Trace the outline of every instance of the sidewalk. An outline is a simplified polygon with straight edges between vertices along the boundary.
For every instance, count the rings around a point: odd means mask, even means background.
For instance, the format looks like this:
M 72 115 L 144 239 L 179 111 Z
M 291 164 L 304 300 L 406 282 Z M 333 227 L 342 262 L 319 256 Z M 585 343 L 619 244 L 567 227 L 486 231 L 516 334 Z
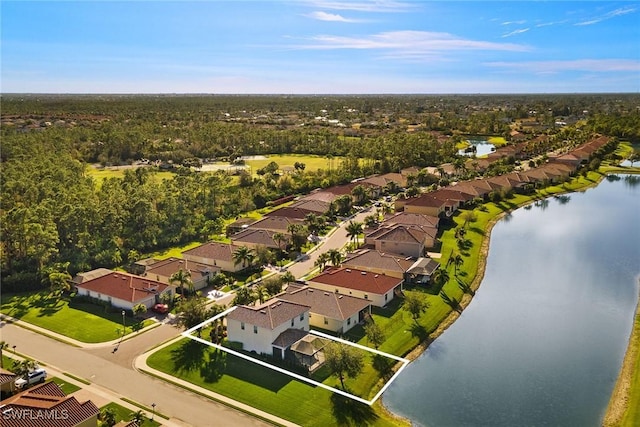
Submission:
M 88 348 L 86 349 L 117 346 L 120 343 L 136 337 L 145 332 L 161 325 L 162 323 L 157 321 L 153 324 L 124 336 L 124 337 L 105 342 L 93 343 L 88 343 L 77 340 L 55 332 L 30 323 L 19 320 L 7 315 L 0 313 L 0 321 L 13 324 L 40 334 L 79 348 Z
M 289 427 L 295 427 L 299 426 L 296 424 L 232 399 L 220 394 L 195 385 L 191 383 L 156 370 L 148 366 L 146 362 L 149 356 L 158 351 L 184 338 L 180 336 L 172 340 L 168 341 L 157 347 L 137 357 L 134 362 L 134 369 L 145 374 L 151 374 L 160 378 L 178 385 L 184 388 L 219 402 L 227 406 L 263 419 L 274 424 Z

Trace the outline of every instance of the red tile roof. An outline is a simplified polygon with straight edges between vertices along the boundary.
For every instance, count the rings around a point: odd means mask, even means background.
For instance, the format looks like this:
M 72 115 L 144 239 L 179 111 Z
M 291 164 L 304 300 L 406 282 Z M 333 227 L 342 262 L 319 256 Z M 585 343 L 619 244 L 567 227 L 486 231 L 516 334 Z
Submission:
M 327 268 L 324 272 L 308 281 L 313 287 L 313 283 L 319 283 L 349 289 L 367 292 L 373 294 L 383 295 L 401 284 L 403 280 L 382 274 L 378 274 L 367 272 L 362 270 L 345 268 Z
M 2 427 L 74 427 L 93 417 L 97 417 L 99 410 L 91 400 L 81 403 L 74 397 L 67 397 L 56 383 L 51 381 L 31 388 L 6 399 L 0 402 Z
M 133 303 L 145 300 L 151 295 L 159 294 L 167 290 L 170 286 L 160 282 L 143 277 L 121 272 L 113 272 L 113 273 L 87 281 L 81 284 L 75 285 L 80 289 L 86 289 L 97 293 Z

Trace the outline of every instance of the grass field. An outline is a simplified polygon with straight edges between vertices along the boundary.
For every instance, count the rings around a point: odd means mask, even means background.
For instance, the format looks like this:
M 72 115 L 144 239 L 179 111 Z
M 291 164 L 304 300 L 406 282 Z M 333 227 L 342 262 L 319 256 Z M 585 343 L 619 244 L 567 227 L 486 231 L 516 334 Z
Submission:
M 0 312 L 21 320 L 82 342 L 93 343 L 115 340 L 120 337 L 122 329 L 122 317 L 119 309 L 115 312 L 106 312 L 104 307 L 94 304 L 79 302 L 70 302 L 68 298 L 58 300 L 48 297 L 49 293 L 45 290 L 37 293 L 23 294 L 2 294 Z M 138 321 L 131 318 L 126 318 L 124 323 L 128 323 L 126 329 L 127 333 L 133 332 L 136 325 L 141 326 L 147 326 L 151 321 L 146 321 L 141 325 Z
M 293 167 L 296 162 L 305 163 L 305 171 L 315 171 L 319 169 L 325 169 L 329 168 L 329 161 L 326 157 L 320 156 L 288 154 L 288 155 L 274 154 L 265 156 L 267 159 L 255 160 L 247 160 L 245 164 L 249 165 L 254 173 L 259 169 L 262 168 L 274 160 L 281 168 L 284 166 L 289 166 Z M 340 161 L 336 158 L 333 159 L 334 166 Z
M 632 372 L 630 388 L 627 403 L 626 410 L 620 425 L 624 427 L 629 427 L 638 426 L 640 419 L 640 313 L 639 311 L 635 318 L 633 333 L 629 343 L 629 347 L 628 351 L 632 351 L 635 356 L 635 360 L 631 361 L 632 365 L 630 368 Z
M 103 181 L 108 178 L 124 178 L 125 169 L 99 168 L 92 166 L 88 166 L 87 171 L 88 175 L 94 179 L 99 186 Z M 155 180 L 159 183 L 164 179 L 172 179 L 175 175 L 174 173 L 166 171 L 156 171 L 151 178 Z

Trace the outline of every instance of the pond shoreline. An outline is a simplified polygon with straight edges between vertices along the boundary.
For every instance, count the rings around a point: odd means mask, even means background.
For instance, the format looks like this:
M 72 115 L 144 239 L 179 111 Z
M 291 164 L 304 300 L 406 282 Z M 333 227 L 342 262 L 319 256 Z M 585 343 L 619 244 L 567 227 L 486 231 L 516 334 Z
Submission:
M 620 425 L 629 407 L 629 401 L 632 390 L 632 385 L 634 373 L 638 368 L 637 364 L 640 348 L 640 299 L 638 300 L 634 317 L 634 325 L 631 332 L 622 365 L 608 404 L 605 415 L 602 422 L 603 426 L 607 427 Z M 640 277 L 637 284 L 640 286 Z

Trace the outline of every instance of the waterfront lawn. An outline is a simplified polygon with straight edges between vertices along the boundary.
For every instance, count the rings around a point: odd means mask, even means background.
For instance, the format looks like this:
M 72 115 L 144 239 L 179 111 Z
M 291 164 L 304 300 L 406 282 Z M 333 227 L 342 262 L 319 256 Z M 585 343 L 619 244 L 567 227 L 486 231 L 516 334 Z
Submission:
M 637 426 L 640 419 L 640 310 L 635 318 L 635 323 L 630 341 L 629 342 L 629 347 L 627 351 L 631 351 L 635 352 L 635 359 L 631 362 L 634 366 L 630 370 L 632 373 L 630 388 L 628 395 L 628 399 L 625 412 L 620 425 L 624 427 L 630 427 Z
M 151 355 L 147 361 L 148 365 L 153 368 L 220 394 L 301 425 L 310 426 L 319 426 L 349 424 L 354 425 L 374 425 L 378 426 L 395 425 L 393 421 L 379 416 L 371 407 L 339 396 L 319 387 L 315 387 L 274 371 L 191 340 L 183 339 Z M 324 382 L 332 387 L 340 382 L 334 377 L 328 377 Z M 346 386 L 349 388 L 361 385 L 357 380 L 347 380 Z
M 59 299 L 50 298 L 48 290 L 39 292 L 19 294 L 3 294 L 0 299 L 1 303 L 0 311 L 4 314 L 71 338 L 88 343 L 94 343 L 114 340 L 120 337 L 122 330 L 122 317 L 119 309 L 115 312 L 106 312 L 105 307 L 95 304 L 71 301 L 66 297 Z M 126 332 L 129 333 L 148 325 L 150 321 L 146 321 L 141 324 L 136 320 L 126 318 L 127 325 Z

